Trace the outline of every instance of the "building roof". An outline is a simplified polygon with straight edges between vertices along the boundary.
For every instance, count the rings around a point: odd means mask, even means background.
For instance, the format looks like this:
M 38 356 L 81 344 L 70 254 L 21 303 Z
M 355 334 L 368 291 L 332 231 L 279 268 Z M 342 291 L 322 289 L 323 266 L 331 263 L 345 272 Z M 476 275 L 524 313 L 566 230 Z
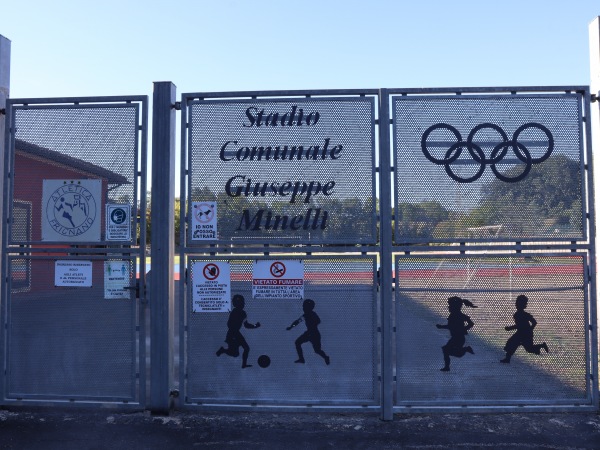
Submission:
M 130 183 L 128 179 L 124 176 L 89 162 L 43 147 L 18 139 L 16 139 L 15 146 L 16 152 L 22 152 L 35 157 L 42 158 L 56 164 L 63 165 L 73 169 L 91 174 L 107 180 L 109 184 L 114 184 L 121 185 Z

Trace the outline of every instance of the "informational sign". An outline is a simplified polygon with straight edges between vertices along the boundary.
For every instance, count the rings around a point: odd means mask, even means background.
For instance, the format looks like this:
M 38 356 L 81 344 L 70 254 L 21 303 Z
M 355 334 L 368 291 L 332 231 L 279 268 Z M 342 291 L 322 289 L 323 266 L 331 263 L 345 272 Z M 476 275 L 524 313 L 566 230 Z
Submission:
M 131 238 L 131 206 L 128 204 L 106 204 L 106 241 L 129 241 Z
M 192 202 L 192 241 L 211 240 L 217 240 L 217 206 L 216 202 Z
M 375 171 L 375 123 L 373 98 L 331 98 L 236 100 L 202 100 L 190 102 L 190 173 L 194 187 L 194 199 L 198 201 L 219 199 L 219 241 L 252 242 L 267 240 L 280 243 L 333 242 L 360 243 L 373 242 L 376 230 Z M 192 241 L 213 239 L 204 230 L 209 230 L 195 213 L 191 204 L 189 214 L 195 220 Z M 209 209 L 201 209 L 203 213 L 210 214 Z
M 279 261 L 265 260 L 255 260 L 253 268 L 252 293 L 254 299 L 302 299 L 304 296 L 304 263 L 300 260 L 283 260 Z
M 229 263 L 221 261 L 209 262 L 204 261 L 193 263 L 193 279 L 192 290 L 193 312 L 228 312 L 231 308 L 230 269 Z
M 80 180 L 43 180 L 42 205 L 42 241 L 100 241 L 100 237 L 101 180 L 82 179 Z
M 55 286 L 84 287 L 92 287 L 92 261 L 68 260 L 57 260 L 55 263 Z
M 110 299 L 123 298 L 127 299 L 130 298 L 130 291 L 126 288 L 130 287 L 130 265 L 128 261 L 122 260 L 117 260 L 113 261 L 104 261 L 104 299 Z

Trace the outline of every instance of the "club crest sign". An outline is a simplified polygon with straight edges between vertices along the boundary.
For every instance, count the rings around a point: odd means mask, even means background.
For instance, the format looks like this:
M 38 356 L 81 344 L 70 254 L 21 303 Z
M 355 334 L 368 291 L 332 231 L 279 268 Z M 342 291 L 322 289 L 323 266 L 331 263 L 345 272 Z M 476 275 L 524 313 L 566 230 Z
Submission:
M 101 180 L 43 180 L 42 211 L 42 240 L 58 242 L 67 241 L 100 241 L 100 229 Z

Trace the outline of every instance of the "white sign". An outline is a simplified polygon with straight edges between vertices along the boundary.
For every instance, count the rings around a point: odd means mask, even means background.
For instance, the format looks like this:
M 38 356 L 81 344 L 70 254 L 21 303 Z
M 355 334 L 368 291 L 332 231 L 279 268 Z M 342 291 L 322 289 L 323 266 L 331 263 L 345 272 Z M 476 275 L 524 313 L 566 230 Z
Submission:
M 230 267 L 228 262 L 195 262 L 193 265 L 193 278 L 192 291 L 193 303 L 193 312 L 227 312 L 231 310 L 230 277 Z
M 100 229 L 101 180 L 95 180 L 83 179 L 81 180 L 43 180 L 42 205 L 42 241 L 100 241 Z
M 127 241 L 131 240 L 131 205 L 127 204 L 106 204 L 106 241 Z
M 264 260 L 255 260 L 253 268 L 252 293 L 254 299 L 302 299 L 304 296 L 304 263 L 300 260 L 284 260 L 280 261 Z
M 192 202 L 192 224 L 191 228 L 193 241 L 210 240 L 217 240 L 217 206 L 216 202 Z
M 129 299 L 131 294 L 126 288 L 130 286 L 130 265 L 129 261 L 119 260 L 114 261 L 104 261 L 104 299 L 111 299 L 120 298 Z
M 84 287 L 92 287 L 92 261 L 68 260 L 57 260 L 55 263 L 55 286 Z

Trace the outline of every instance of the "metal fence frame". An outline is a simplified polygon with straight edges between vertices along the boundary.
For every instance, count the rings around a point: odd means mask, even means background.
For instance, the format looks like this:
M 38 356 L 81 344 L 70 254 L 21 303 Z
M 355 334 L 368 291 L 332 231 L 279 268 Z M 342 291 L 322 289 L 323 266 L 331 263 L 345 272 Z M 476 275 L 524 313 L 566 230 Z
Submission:
M 569 242 L 494 242 L 492 247 L 481 242 L 455 242 L 439 243 L 434 247 L 435 253 L 452 255 L 486 251 L 491 249 L 495 252 L 506 252 L 521 256 L 543 252 L 585 252 L 588 261 L 587 265 L 589 273 L 586 274 L 589 296 L 587 300 L 590 315 L 589 336 L 592 341 L 590 348 L 590 380 L 593 385 L 589 404 L 583 405 L 578 404 L 554 406 L 560 408 L 582 410 L 597 410 L 599 401 L 598 384 L 598 346 L 596 294 L 595 275 L 596 271 L 595 254 L 595 218 L 592 161 L 591 128 L 589 121 L 591 97 L 588 86 L 545 86 L 533 87 L 524 87 L 436 88 L 388 89 L 382 90 L 381 96 L 388 100 L 392 95 L 409 96 L 434 96 L 502 95 L 513 96 L 521 94 L 542 93 L 565 93 L 576 92 L 582 95 L 582 116 L 583 136 L 585 144 L 583 149 L 582 162 L 585 171 L 582 177 L 583 188 L 586 194 L 583 207 L 585 214 L 583 239 Z M 395 412 L 434 411 L 496 411 L 500 410 L 513 411 L 517 409 L 548 410 L 554 408 L 547 405 L 487 405 L 468 406 L 455 404 L 442 407 L 425 407 L 395 406 L 391 409 Z M 386 253 L 385 249 L 389 247 L 389 254 L 422 255 L 431 254 L 433 249 L 428 245 L 417 244 L 413 245 L 400 245 L 393 243 L 383 248 L 382 261 Z M 380 112 L 383 123 L 392 122 L 390 107 L 382 107 Z M 384 143 L 380 142 L 381 154 L 386 153 Z M 390 309 L 395 317 L 395 305 L 390 305 Z M 386 416 L 385 406 L 382 414 Z
M 392 134 L 393 124 L 390 99 L 395 95 L 407 96 L 472 95 L 505 95 L 562 93 L 575 92 L 582 95 L 583 118 L 589 117 L 590 94 L 588 88 L 583 86 L 498 87 L 464 88 L 410 89 L 293 91 L 254 91 L 182 94 L 182 143 L 181 192 L 185 193 L 188 188 L 187 176 L 186 107 L 188 101 L 196 99 L 231 99 L 258 100 L 287 97 L 293 98 L 362 95 L 372 95 L 377 97 L 379 102 L 377 123 L 378 143 L 378 163 L 376 168 L 380 201 L 379 224 L 392 223 L 394 218 L 391 211 L 393 186 Z M 395 313 L 392 265 L 392 255 L 439 252 L 451 254 L 485 251 L 490 243 L 483 240 L 475 242 L 440 242 L 433 248 L 427 243 L 415 243 L 411 245 L 392 243 L 392 230 L 382 226 L 377 246 L 361 246 L 358 250 L 364 253 L 378 253 L 380 260 L 379 280 L 381 337 L 380 342 L 380 364 L 381 414 L 384 419 L 391 419 L 393 412 L 413 412 L 415 408 L 394 406 L 392 398 L 395 391 L 394 370 Z M 585 191 L 584 239 L 568 242 L 494 242 L 493 250 L 525 255 L 531 252 L 564 252 L 584 251 L 588 256 L 588 265 L 591 272 L 595 271 L 594 218 L 591 164 L 591 138 L 589 126 L 583 122 L 585 145 L 582 163 L 583 168 L 582 187 Z M 251 246 L 235 249 L 218 245 L 206 245 L 182 246 L 180 256 L 184 261 L 187 254 L 213 255 L 217 258 L 244 255 L 275 255 L 283 249 L 268 244 Z M 325 249 L 309 244 L 304 248 L 284 247 L 285 251 L 297 255 L 317 255 Z M 590 300 L 591 340 L 597 342 L 595 322 L 596 306 Z M 478 405 L 471 408 L 477 411 L 501 408 L 512 412 L 517 405 Z M 590 378 L 595 379 L 597 369 L 593 362 L 597 360 L 597 348 L 592 345 Z M 597 408 L 598 400 L 597 390 L 593 390 L 590 404 L 576 406 L 580 408 Z M 594 279 L 589 276 L 589 298 L 596 298 Z M 342 247 L 334 247 L 327 250 L 344 254 L 349 250 Z M 181 283 L 180 294 L 181 302 L 186 298 L 184 283 Z M 462 405 L 448 405 L 449 410 L 464 409 Z M 186 232 L 183 226 L 180 237 L 182 242 L 186 242 Z M 252 410 L 261 408 L 253 405 L 237 406 Z M 185 195 L 181 195 L 181 209 L 185 209 Z M 180 304 L 180 322 L 183 326 L 183 309 Z M 181 275 L 183 281 L 185 274 L 182 266 Z M 531 406 L 539 410 L 539 405 Z
M 514 408 L 518 404 L 520 408 L 543 408 L 564 407 L 578 409 L 586 406 L 590 407 L 595 403 L 596 393 L 594 380 L 597 366 L 594 362 L 592 349 L 593 335 L 590 294 L 590 273 L 588 252 L 547 252 L 531 254 L 498 252 L 488 253 L 473 253 L 467 252 L 456 254 L 445 253 L 441 254 L 395 254 L 396 282 L 396 307 L 400 308 L 399 297 L 401 293 L 429 294 L 435 297 L 439 297 L 441 310 L 446 308 L 445 299 L 450 296 L 457 295 L 471 299 L 481 309 L 468 311 L 469 314 L 473 313 L 486 314 L 483 309 L 488 303 L 475 300 L 482 296 L 492 297 L 509 295 L 511 301 L 507 305 L 507 309 L 512 309 L 512 303 L 518 293 L 530 296 L 535 293 L 558 294 L 562 292 L 581 291 L 581 302 L 580 306 L 583 314 L 581 326 L 573 329 L 572 333 L 583 336 L 583 340 L 569 343 L 575 345 L 579 344 L 581 353 L 584 353 L 585 360 L 581 361 L 582 365 L 576 367 L 582 372 L 579 384 L 585 383 L 585 396 L 570 399 L 540 398 L 524 398 L 517 400 L 490 400 L 484 399 L 485 395 L 481 395 L 479 399 L 441 400 L 424 399 L 416 400 L 406 400 L 402 398 L 399 387 L 396 391 L 396 408 L 399 412 L 440 408 L 450 411 L 460 408 L 495 410 L 499 408 Z M 455 270 L 460 271 L 461 264 L 465 265 L 467 272 L 475 273 L 479 268 L 477 262 L 492 264 L 488 277 L 498 277 L 497 270 L 509 270 L 508 286 L 495 288 L 485 287 L 453 287 L 445 286 L 442 280 L 448 275 L 440 275 L 440 280 L 436 287 L 423 287 L 405 286 L 400 278 L 399 273 L 405 260 L 427 265 L 433 261 L 438 264 L 432 273 L 436 273 L 444 263 L 449 263 L 443 270 Z M 581 260 L 581 266 L 573 265 L 568 267 L 581 269 L 581 284 L 531 288 L 523 287 L 524 281 L 520 280 L 520 288 L 513 283 L 513 277 L 518 280 L 520 271 L 522 277 L 527 277 L 527 264 L 535 264 L 534 259 L 561 260 L 566 265 L 569 259 L 577 258 Z M 498 359 L 504 354 L 501 349 L 491 347 L 489 341 L 490 335 L 487 333 L 485 341 L 479 340 L 476 355 L 482 354 L 480 350 L 482 345 L 490 346 L 487 351 L 499 350 Z M 514 260 L 513 265 L 503 266 L 497 260 Z M 559 276 L 559 273 L 553 273 L 552 269 L 548 269 L 546 276 Z M 465 375 L 465 379 L 463 385 L 468 386 L 469 375 Z M 477 339 L 476 333 L 469 332 L 471 339 Z M 474 377 L 482 376 L 474 371 L 470 375 Z M 441 366 L 441 353 L 437 354 L 436 346 L 436 357 L 439 357 Z M 396 360 L 397 370 L 400 370 L 400 363 Z M 543 318 L 538 317 L 540 326 L 543 322 Z M 463 363 L 463 367 L 469 364 L 470 359 Z M 402 339 L 398 337 L 395 342 L 401 343 Z M 544 265 L 535 267 L 537 271 Z M 433 372 L 438 373 L 436 365 Z M 434 278 L 425 278 L 430 282 Z M 566 345 L 571 352 L 572 347 Z M 408 352 L 410 348 L 402 348 Z M 397 319 L 402 315 L 398 312 Z M 522 376 L 515 373 L 514 377 Z M 541 375 L 536 383 L 541 380 Z M 433 306 L 429 302 L 428 307 Z M 538 304 L 538 314 L 540 308 Z
M 375 244 L 354 246 L 334 245 L 326 248 L 303 241 L 298 245 L 280 245 L 258 242 L 234 248 L 224 243 L 210 244 L 187 244 L 187 227 L 182 225 L 189 222 L 189 216 L 184 223 L 183 213 L 180 232 L 180 261 L 186 261 L 188 257 L 201 257 L 214 256 L 216 260 L 230 257 L 241 258 L 260 258 L 277 257 L 278 253 L 285 252 L 286 258 L 296 258 L 316 256 L 322 253 L 342 257 L 359 252 L 364 255 L 369 254 L 376 254 L 380 252 L 380 244 Z M 185 93 L 181 95 L 181 158 L 180 211 L 186 211 L 187 197 L 190 184 L 188 168 L 187 117 L 188 104 L 196 100 L 231 99 L 246 101 L 267 101 L 274 98 L 280 99 L 317 98 L 329 99 L 370 96 L 374 98 L 376 104 L 378 91 L 373 89 L 365 90 L 320 90 L 274 91 L 217 92 Z M 286 405 L 273 403 L 233 405 L 229 402 L 206 405 L 188 404 L 184 400 L 179 403 L 182 408 L 236 409 L 249 410 L 270 410 L 275 407 L 291 410 L 305 411 L 309 408 L 322 411 L 329 410 L 337 411 L 344 410 L 365 409 L 363 405 L 354 405 L 330 403 L 326 402 L 320 405 L 300 406 L 295 402 Z M 181 263 L 178 313 L 180 330 L 186 327 L 186 307 L 184 302 L 188 302 L 187 271 Z M 185 392 L 185 334 L 180 332 L 180 392 Z M 373 173 L 374 183 L 378 183 L 377 167 Z M 369 410 L 379 406 L 368 406 Z M 379 109 L 375 106 L 375 116 Z M 376 117 L 375 122 L 376 128 L 378 121 Z
M 371 305 L 365 304 L 365 309 L 371 309 L 372 323 L 365 323 L 367 334 L 372 334 L 372 341 L 371 356 L 373 363 L 371 386 L 370 390 L 374 393 L 373 399 L 366 399 L 360 402 L 352 400 L 297 400 L 288 396 L 284 399 L 269 398 L 255 399 L 243 401 L 233 398 L 224 398 L 220 399 L 195 397 L 188 392 L 188 387 L 193 381 L 189 370 L 191 355 L 190 345 L 186 335 L 191 333 L 191 318 L 194 314 L 189 306 L 193 288 L 190 282 L 186 288 L 186 298 L 188 299 L 182 307 L 182 312 L 185 316 L 184 321 L 180 323 L 180 357 L 179 376 L 184 407 L 206 407 L 207 404 L 212 406 L 219 404 L 240 408 L 251 404 L 258 408 L 282 407 L 303 410 L 307 408 L 330 408 L 335 411 L 341 408 L 352 408 L 359 403 L 361 409 L 377 409 L 380 401 L 379 394 L 377 366 L 379 333 L 377 325 L 378 321 L 377 284 L 375 267 L 376 259 L 375 255 L 316 255 L 288 255 L 282 256 L 272 255 L 220 256 L 200 255 L 189 253 L 186 264 L 189 268 L 190 261 L 199 262 L 231 262 L 233 266 L 244 262 L 257 261 L 274 261 L 278 259 L 284 259 L 288 261 L 300 260 L 309 264 L 313 262 L 324 263 L 333 260 L 338 263 L 358 261 L 366 265 L 372 265 L 372 293 L 373 301 Z M 201 328 L 196 328 L 195 333 L 201 332 Z M 214 350 L 211 346 L 210 354 L 214 355 Z M 306 353 L 313 353 L 308 347 Z M 238 285 L 245 282 L 238 280 Z M 199 384 L 195 379 L 196 389 Z M 244 280 L 250 285 L 250 280 Z M 258 371 L 263 370 L 255 366 Z M 188 268 L 188 279 L 190 271 Z M 247 300 L 246 305 L 251 302 Z
M 377 409 L 384 420 L 391 420 L 395 412 L 434 411 L 510 411 L 528 409 L 536 411 L 553 409 L 596 410 L 599 406 L 597 382 L 598 360 L 597 308 L 595 245 L 595 219 L 592 162 L 591 131 L 589 122 L 591 97 L 588 87 L 582 86 L 448 88 L 416 89 L 312 90 L 280 91 L 207 92 L 182 95 L 180 105 L 173 101 L 174 87 L 160 82 L 156 88 L 169 90 L 160 103 L 155 101 L 155 137 L 163 137 L 169 159 L 174 157 L 173 138 L 174 108 L 181 107 L 180 209 L 186 211 L 189 186 L 187 135 L 188 103 L 197 99 L 261 101 L 276 98 L 304 98 L 373 97 L 375 104 L 376 159 L 372 175 L 379 192 L 380 208 L 378 218 L 379 234 L 377 243 L 357 246 L 334 245 L 327 247 L 306 241 L 299 246 L 259 243 L 233 248 L 225 244 L 188 245 L 186 225 L 180 228 L 180 266 L 179 301 L 174 305 L 168 288 L 156 294 L 168 296 L 157 301 L 153 310 L 156 322 L 151 322 L 153 346 L 152 363 L 151 406 L 163 411 L 177 394 L 169 375 L 171 371 L 185 368 L 185 303 L 188 296 L 186 261 L 189 257 L 224 259 L 233 258 L 268 258 L 286 254 L 292 257 L 324 256 L 376 255 L 380 260 L 379 277 L 378 343 L 379 367 L 376 383 L 379 387 L 379 404 L 370 406 L 368 410 Z M 409 245 L 393 243 L 393 231 L 391 225 L 394 219 L 392 208 L 394 203 L 395 175 L 393 141 L 392 96 L 504 95 L 509 96 L 527 94 L 576 92 L 582 96 L 584 150 L 582 183 L 585 194 L 584 238 L 566 242 L 513 242 L 505 241 L 493 242 L 493 251 L 522 256 L 544 253 L 561 255 L 573 252 L 586 255 L 588 268 L 586 297 L 589 316 L 590 381 L 593 386 L 590 401 L 579 405 L 560 405 L 542 404 L 521 405 L 496 404 L 467 406 L 456 404 L 418 408 L 394 405 L 395 379 L 395 301 L 393 265 L 394 255 L 428 255 L 435 254 L 462 255 L 490 250 L 490 242 L 439 242 L 433 247 L 424 242 Z M 142 102 L 141 149 L 145 156 L 147 145 L 147 98 L 143 96 L 128 97 L 93 97 L 50 99 L 17 99 L 8 101 L 6 144 L 10 148 L 10 118 L 13 105 L 92 104 L 96 102 Z M 70 251 L 71 255 L 99 258 L 124 254 L 140 256 L 140 301 L 145 305 L 146 293 L 145 260 L 145 213 L 140 218 L 140 248 L 109 246 L 100 249 L 77 247 Z M 286 410 L 362 410 L 365 406 L 333 404 L 313 406 L 283 405 L 227 404 L 195 405 L 188 404 L 180 398 L 177 405 L 182 408 L 269 410 L 279 408 Z M 9 258 L 24 251 L 9 246 L 8 226 L 3 227 L 3 247 L 2 270 L 5 275 L 2 289 L 3 323 L 7 323 L 6 308 L 9 285 L 6 279 Z M 146 342 L 143 338 L 138 349 L 140 396 L 137 400 L 119 406 L 139 408 L 146 405 Z M 180 326 L 179 364 L 173 364 L 170 345 L 161 346 L 175 336 L 168 322 L 172 319 L 173 305 L 176 312 L 175 318 Z M 136 177 L 140 177 L 140 212 L 146 213 L 145 187 L 147 170 L 144 157 L 136 171 Z M 173 188 L 169 175 L 152 183 L 154 189 L 171 192 Z M 169 255 L 156 256 L 156 269 L 169 262 Z M 156 230 L 168 231 L 174 215 L 168 213 L 166 225 L 157 225 Z M 147 326 L 143 312 L 139 318 L 140 335 L 144 337 Z M 3 335 L 0 357 L 6 362 L 6 330 Z M 4 192 L 11 192 L 11 178 L 9 173 L 4 180 Z M 10 217 L 10 208 L 5 201 L 3 213 L 4 220 Z M 37 253 L 50 254 L 53 248 L 35 248 Z M 23 401 L 3 398 L 5 404 L 23 404 Z M 185 391 L 185 380 L 180 372 L 179 389 Z M 76 403 L 99 404 L 98 399 L 87 399 Z M 33 400 L 24 402 L 46 404 L 46 401 Z M 153 166 L 153 173 L 160 173 L 161 167 Z M 182 213 L 182 225 L 190 220 Z M 6 167 L 11 166 L 7 151 Z M 163 280 L 153 286 L 169 284 Z M 6 374 L 2 382 L 6 393 Z
M 2 320 L 3 326 L 1 356 L 5 368 L 2 380 L 3 403 L 13 405 L 52 405 L 71 404 L 104 407 L 108 405 L 128 409 L 142 409 L 146 403 L 146 322 L 144 313 L 146 300 L 145 284 L 146 212 L 147 158 L 148 96 L 106 96 L 102 97 L 37 98 L 8 99 L 6 107 L 6 133 L 3 137 L 6 147 L 4 158 L 4 193 L 10 195 L 3 205 L 3 223 L 9 224 L 12 217 L 13 169 L 15 125 L 13 121 L 13 112 L 19 109 L 34 109 L 47 110 L 67 108 L 81 108 L 136 107 L 137 112 L 135 129 L 130 130 L 135 134 L 134 167 L 131 168 L 134 186 L 131 206 L 132 234 L 130 241 L 77 242 L 60 250 L 64 257 L 53 256 L 57 242 L 31 241 L 13 243 L 10 234 L 10 224 L 2 228 L 2 270 L 4 274 L 2 286 Z M 63 395 L 49 395 L 18 397 L 10 396 L 7 391 L 8 375 L 5 371 L 8 363 L 7 342 L 7 327 L 11 320 L 9 309 L 10 288 L 9 260 L 20 256 L 26 259 L 40 258 L 46 260 L 62 259 L 104 261 L 121 257 L 134 262 L 138 259 L 139 275 L 136 285 L 131 288 L 130 298 L 136 303 L 137 318 L 131 329 L 135 343 L 130 362 L 135 368 L 131 381 L 133 388 L 130 396 L 92 395 L 77 396 Z M 137 225 L 140 229 L 139 235 L 135 229 Z M 70 243 L 64 240 L 63 245 Z

